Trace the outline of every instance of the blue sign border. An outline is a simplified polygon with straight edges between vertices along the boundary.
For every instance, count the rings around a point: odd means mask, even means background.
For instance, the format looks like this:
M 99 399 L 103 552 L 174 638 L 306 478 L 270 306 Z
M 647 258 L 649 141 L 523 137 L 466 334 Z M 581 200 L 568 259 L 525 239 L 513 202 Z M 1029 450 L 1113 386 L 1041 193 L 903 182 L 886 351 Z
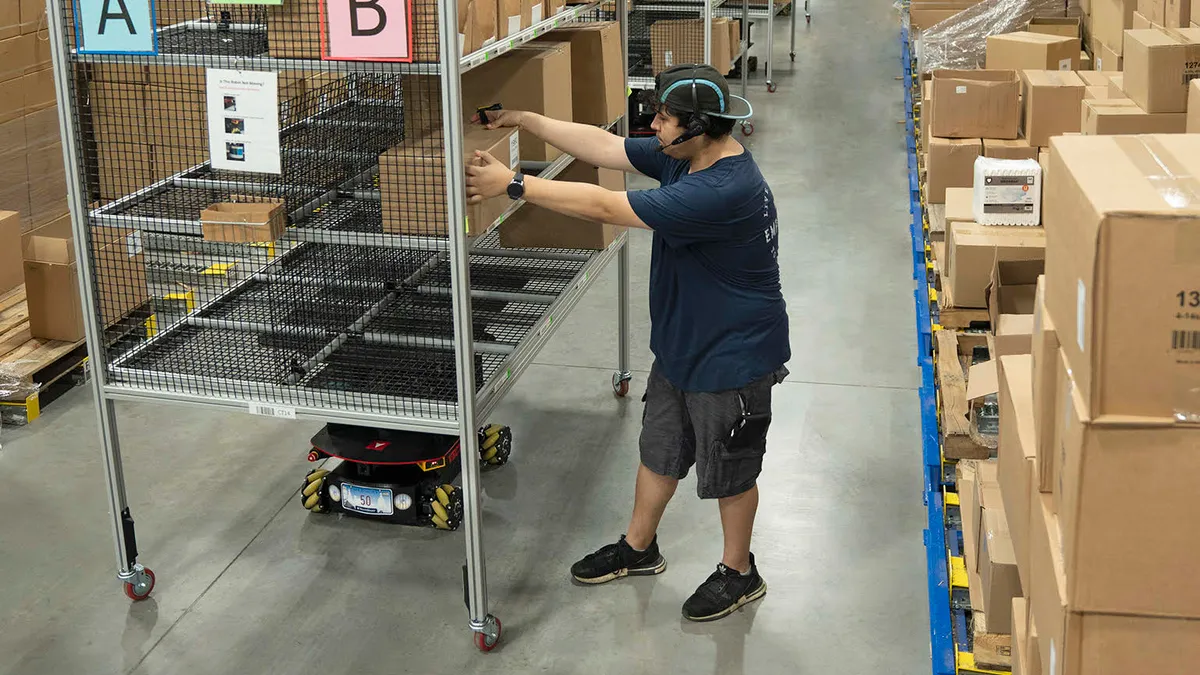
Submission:
M 75 48 L 78 54 L 111 55 L 150 56 L 157 56 L 159 52 L 156 0 L 149 0 L 149 4 L 153 47 L 151 51 L 124 51 L 102 50 L 88 50 L 82 47 L 83 33 L 80 23 L 82 12 L 80 5 L 81 0 L 72 0 L 73 18 L 75 33 Z

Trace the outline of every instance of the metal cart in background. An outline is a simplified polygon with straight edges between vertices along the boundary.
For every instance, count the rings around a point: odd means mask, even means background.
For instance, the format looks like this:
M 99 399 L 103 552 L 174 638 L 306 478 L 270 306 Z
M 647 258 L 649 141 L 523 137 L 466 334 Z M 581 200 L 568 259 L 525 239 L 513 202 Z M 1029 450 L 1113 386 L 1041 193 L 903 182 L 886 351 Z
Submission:
M 477 431 L 609 262 L 618 262 L 618 367 L 610 385 L 622 397 L 629 388 L 629 260 L 625 233 L 595 249 L 521 248 L 504 245 L 497 227 L 524 204 L 514 201 L 490 223 L 470 224 L 464 193 L 465 170 L 461 75 L 547 32 L 582 19 L 600 4 L 576 5 L 486 47 L 461 56 L 457 0 L 428 0 L 411 24 L 418 44 L 411 62 L 378 59 L 334 60 L 305 39 L 323 40 L 313 4 L 298 0 L 276 7 L 207 4 L 202 0 L 159 0 L 153 49 L 146 53 L 81 48 L 74 2 L 47 0 L 81 297 L 113 524 L 118 576 L 131 599 L 148 597 L 156 578 L 141 561 L 126 493 L 114 400 L 169 402 L 244 413 L 458 436 L 461 442 L 466 605 L 476 644 L 486 652 L 500 640 L 500 622 L 489 613 L 482 533 Z M 204 80 L 215 68 L 246 76 L 269 74 L 295 95 L 279 103 L 280 172 L 236 171 L 214 165 L 194 123 L 205 100 Z M 146 257 L 153 246 L 165 270 L 174 251 L 180 269 L 196 250 L 236 261 L 219 264 L 222 283 L 173 303 L 159 297 L 144 332 L 113 343 L 103 337 L 123 299 L 146 295 Z M 270 241 L 209 242 L 199 213 L 214 201 L 272 204 L 286 221 L 282 236 Z M 574 160 L 565 155 L 522 169 L 552 179 Z M 414 191 L 397 196 L 382 172 L 403 170 Z M 624 54 L 628 35 L 626 0 L 614 0 Z M 417 220 L 415 231 L 395 231 L 395 218 Z M 227 144 L 228 159 L 245 158 L 246 147 Z M 226 115 L 240 104 L 232 94 L 223 101 Z M 235 118 L 225 133 L 239 133 L 246 121 Z M 623 117 L 611 129 L 626 134 Z

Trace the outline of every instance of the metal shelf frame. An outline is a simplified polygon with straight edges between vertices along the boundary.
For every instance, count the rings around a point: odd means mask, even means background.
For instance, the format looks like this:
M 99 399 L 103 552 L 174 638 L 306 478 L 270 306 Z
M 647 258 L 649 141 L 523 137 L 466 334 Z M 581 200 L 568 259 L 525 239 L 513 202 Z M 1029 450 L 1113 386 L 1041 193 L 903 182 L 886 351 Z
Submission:
M 340 229 L 336 218 L 314 217 L 325 210 L 344 207 L 351 212 L 380 202 L 370 184 L 377 167 L 351 177 L 333 189 L 295 184 L 283 253 L 272 255 L 237 282 L 190 306 L 144 341 L 109 359 L 100 318 L 89 242 L 91 229 L 111 225 L 145 230 L 164 242 L 198 241 L 203 249 L 221 250 L 198 238 L 197 223 L 189 217 L 148 218 L 127 212 L 170 190 L 256 190 L 254 180 L 216 177 L 204 162 L 93 210 L 80 171 L 79 106 L 72 95 L 75 64 L 94 63 L 218 67 L 252 70 L 438 75 L 441 111 L 461 110 L 461 74 L 551 30 L 579 20 L 601 3 L 575 5 L 499 43 L 465 56 L 458 55 L 457 0 L 438 0 L 440 63 L 405 64 L 166 53 L 151 56 L 79 54 L 68 41 L 63 0 L 48 0 L 49 31 L 72 224 L 84 321 L 108 492 L 118 579 L 127 584 L 145 583 L 149 572 L 141 563 L 127 497 L 114 401 L 119 400 L 174 403 L 272 416 L 456 435 L 461 442 L 465 553 L 464 580 L 469 629 L 488 638 L 499 638 L 499 622 L 490 614 L 482 537 L 478 428 L 496 408 L 578 302 L 615 258 L 618 270 L 617 366 L 611 385 L 618 390 L 629 381 L 629 255 L 625 233 L 601 251 L 500 249 L 495 228 L 525 203 L 515 201 L 484 233 L 470 238 L 461 227 L 466 217 L 463 128 L 458 115 L 443 114 L 446 237 L 417 237 Z M 336 316 L 321 317 L 336 328 L 324 335 L 282 322 L 256 320 L 253 294 L 280 282 L 326 290 L 340 288 L 337 278 L 276 274 L 287 265 L 302 264 L 307 252 L 331 250 L 354 246 L 364 254 L 416 256 L 411 275 L 372 301 L 334 309 Z M 345 350 L 410 349 L 418 342 L 422 352 L 453 364 L 451 382 L 441 391 L 350 391 L 351 397 L 321 399 L 323 379 L 332 373 L 335 386 L 348 377 L 335 364 Z M 256 372 L 227 373 L 156 370 L 157 358 L 170 358 L 171 344 L 197 337 L 218 341 L 276 339 L 305 360 L 284 371 L 279 361 L 262 360 Z M 393 310 L 406 302 L 439 302 L 446 312 L 416 325 Z M 615 0 L 623 56 L 622 71 L 628 73 L 628 0 Z M 566 154 L 555 161 L 522 168 L 545 178 L 555 177 L 574 160 Z M 486 283 L 490 273 L 525 275 L 533 281 L 516 290 Z M 159 29 L 160 36 L 217 27 L 200 19 Z M 265 37 L 265 26 L 236 23 L 226 29 Z M 327 122 L 328 109 L 282 131 Z M 517 308 L 500 315 L 488 303 L 516 303 Z M 481 336 L 474 313 L 477 304 L 487 324 Z M 623 116 L 611 131 L 627 137 L 627 123 Z M 472 284 L 473 273 L 485 282 Z

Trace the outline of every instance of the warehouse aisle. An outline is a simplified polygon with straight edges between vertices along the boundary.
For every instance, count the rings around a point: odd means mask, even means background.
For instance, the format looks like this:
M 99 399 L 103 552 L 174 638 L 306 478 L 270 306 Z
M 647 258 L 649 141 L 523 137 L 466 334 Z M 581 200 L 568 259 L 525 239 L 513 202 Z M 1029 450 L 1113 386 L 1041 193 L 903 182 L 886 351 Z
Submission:
M 307 466 L 303 455 L 313 426 L 166 406 L 119 405 L 130 495 L 144 561 L 158 572 L 160 584 L 151 600 L 131 606 L 112 577 L 112 547 L 91 400 L 83 388 L 52 406 L 37 426 L 3 433 L 0 539 L 0 673 L 11 674 L 440 673 L 920 673 L 928 669 L 927 611 L 907 203 L 896 17 L 889 3 L 873 0 L 817 1 L 811 33 L 801 28 L 794 71 L 787 62 L 787 21 L 777 26 L 778 94 L 753 86 L 757 134 L 748 140 L 776 194 L 781 216 L 781 260 L 792 321 L 794 355 L 789 382 L 779 387 L 754 549 L 770 591 L 764 600 L 716 624 L 691 625 L 680 618 L 680 604 L 720 559 L 717 507 L 694 499 L 694 478 L 683 484 L 659 537 L 670 566 L 664 575 L 587 589 L 571 584 L 566 570 L 574 559 L 621 534 L 629 513 L 641 408 L 636 396 L 616 402 L 607 383 L 615 361 L 615 266 L 581 304 L 507 400 L 496 420 L 513 426 L 517 445 L 510 466 L 485 476 L 485 541 L 492 609 L 506 625 L 499 650 L 482 656 L 469 643 L 459 575 L 463 535 L 308 515 L 293 497 Z M 633 236 L 633 392 L 640 395 L 650 363 L 645 295 L 649 237 Z

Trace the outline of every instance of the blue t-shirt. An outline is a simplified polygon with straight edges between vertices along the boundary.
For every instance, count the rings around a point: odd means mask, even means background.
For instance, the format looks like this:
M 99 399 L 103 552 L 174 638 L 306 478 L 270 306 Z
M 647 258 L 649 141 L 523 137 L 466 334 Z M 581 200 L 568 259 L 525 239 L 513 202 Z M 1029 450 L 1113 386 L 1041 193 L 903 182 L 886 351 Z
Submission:
M 651 349 L 664 376 L 680 390 L 711 392 L 738 388 L 777 370 L 790 359 L 787 310 L 781 290 L 778 260 L 778 220 L 772 193 L 748 150 L 737 156 L 723 158 L 707 169 L 689 174 L 689 161 L 674 159 L 659 151 L 657 138 L 627 139 L 626 154 L 636 170 L 661 182 L 660 188 L 627 193 L 633 210 L 654 232 L 649 291 L 651 326 Z

